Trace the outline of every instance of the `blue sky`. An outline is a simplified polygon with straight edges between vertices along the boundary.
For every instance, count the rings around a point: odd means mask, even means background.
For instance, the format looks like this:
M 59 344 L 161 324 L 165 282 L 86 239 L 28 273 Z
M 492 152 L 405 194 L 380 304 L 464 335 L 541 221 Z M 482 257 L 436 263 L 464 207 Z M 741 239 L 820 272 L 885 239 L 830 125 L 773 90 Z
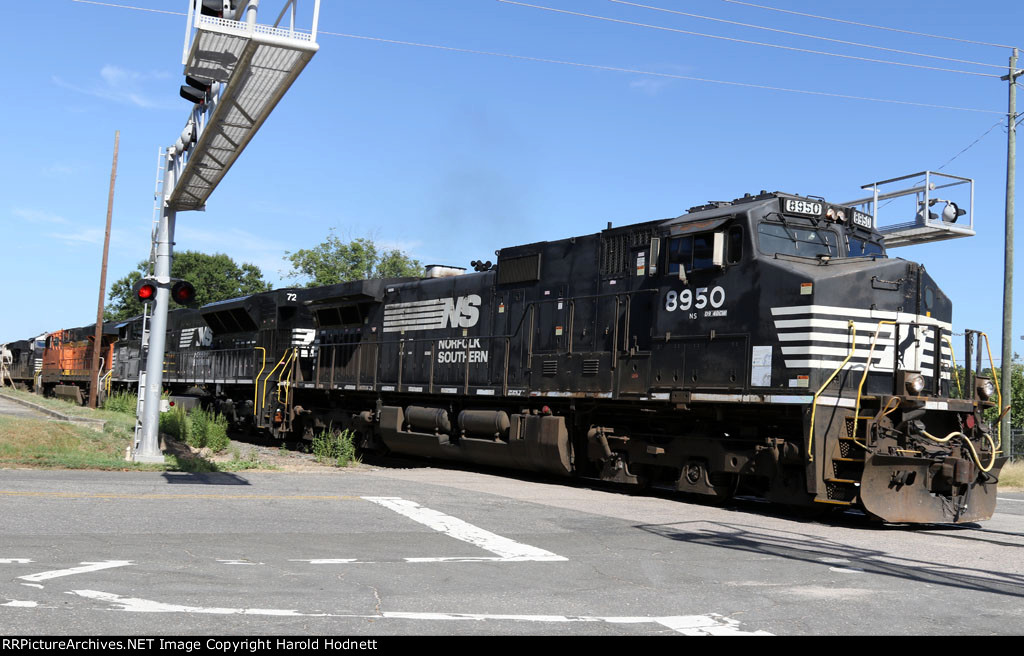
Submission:
M 630 4 L 605 0 L 535 0 L 532 7 L 493 0 L 322 0 L 318 53 L 207 203 L 207 212 L 179 214 L 176 248 L 218 252 L 258 265 L 275 286 L 285 286 L 283 252 L 315 246 L 334 228 L 342 237 L 368 236 L 426 262 L 466 266 L 504 246 L 597 232 L 610 220 L 617 225 L 683 214 L 690 206 L 765 189 L 819 195 L 838 203 L 865 195 L 860 185 L 929 169 L 976 179 L 975 237 L 893 250 L 891 255 L 922 262 L 954 302 L 954 327 L 987 330 L 998 358 L 1001 327 L 1007 85 L 995 77 L 1007 73 L 1008 48 L 936 39 L 769 10 L 730 0 L 652 0 Z M 0 342 L 94 321 L 114 132 L 121 131 L 108 285 L 147 257 L 158 147 L 173 143 L 187 118 L 188 104 L 178 97 L 187 0 L 109 0 L 149 11 L 67 0 L 37 0 L 8 6 L 5 144 L 0 162 L 3 296 Z M 760 0 L 754 4 L 972 41 L 1018 45 L 1024 12 L 1011 1 Z M 719 22 L 733 21 L 835 39 L 826 41 Z M 272 22 L 284 0 L 262 0 L 261 22 Z M 962 60 L 958 62 L 849 45 L 838 40 Z M 739 39 L 839 54 L 845 58 L 745 43 Z M 870 62 L 851 57 L 893 61 L 966 73 Z M 300 17 L 311 15 L 313 0 L 300 0 Z M 721 19 L 714 22 L 649 7 Z M 1018 277 L 1016 299 L 1024 298 L 1024 280 Z M 1024 335 L 1019 315 L 1013 333 Z

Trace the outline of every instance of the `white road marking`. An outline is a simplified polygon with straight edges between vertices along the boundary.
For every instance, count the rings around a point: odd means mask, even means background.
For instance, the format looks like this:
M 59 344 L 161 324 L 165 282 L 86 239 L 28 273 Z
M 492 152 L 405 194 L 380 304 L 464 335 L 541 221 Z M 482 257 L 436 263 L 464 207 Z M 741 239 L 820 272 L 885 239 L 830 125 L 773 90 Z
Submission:
M 0 558 L 0 564 L 27 564 L 33 562 L 31 559 L 23 558 Z
M 55 570 L 19 577 L 21 579 L 34 582 L 60 577 L 124 566 L 131 565 L 133 561 L 103 561 L 101 562 L 82 562 L 83 567 L 79 567 L 60 570 Z
M 227 565 L 262 565 L 265 563 L 238 559 L 217 559 L 219 563 Z
M 38 603 L 34 601 L 21 601 L 13 600 L 7 603 L 0 604 L 0 606 L 11 607 L 17 607 L 34 608 L 38 606 Z
M 865 570 L 857 568 L 830 567 L 828 570 L 841 573 L 851 573 L 858 574 L 865 573 Z
M 448 536 L 477 546 L 498 556 L 492 561 L 503 562 L 546 561 L 567 561 L 568 559 L 539 548 L 517 542 L 482 529 L 457 518 L 421 506 L 416 502 L 394 497 L 362 497 L 364 499 L 388 508 Z M 462 558 L 424 558 L 410 559 L 406 558 L 406 562 L 457 562 L 467 560 Z
M 362 561 L 355 559 L 342 559 L 289 559 L 289 562 L 306 562 L 310 564 L 346 564 L 350 563 L 365 564 L 376 564 Z
M 1020 502 L 1024 502 L 1024 499 L 1014 499 L 1001 497 L 997 497 L 998 502 L 999 501 L 1009 501 Z
M 355 614 L 303 613 L 293 609 L 275 609 L 207 607 L 178 605 L 90 590 L 77 590 L 67 593 L 115 605 L 115 610 L 146 613 L 173 613 L 235 615 L 261 615 L 293 617 L 322 617 L 364 619 L 396 619 L 430 621 L 503 621 L 553 623 L 578 623 L 639 624 L 649 623 L 658 624 L 685 635 L 773 635 L 764 631 L 742 631 L 738 621 L 716 614 L 685 616 L 647 617 L 609 617 L 587 616 L 481 614 L 445 613 L 389 612 L 369 615 Z

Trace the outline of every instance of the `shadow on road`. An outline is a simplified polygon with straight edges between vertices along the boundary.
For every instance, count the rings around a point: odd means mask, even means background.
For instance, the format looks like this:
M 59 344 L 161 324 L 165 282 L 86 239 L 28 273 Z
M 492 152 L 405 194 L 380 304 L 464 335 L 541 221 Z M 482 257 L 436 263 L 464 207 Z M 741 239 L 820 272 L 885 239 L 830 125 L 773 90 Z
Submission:
M 195 473 L 185 472 L 166 472 L 162 474 L 168 484 L 211 485 L 219 485 L 246 486 L 251 485 L 248 480 L 235 474 L 226 472 Z
M 638 529 L 676 541 L 769 556 L 821 566 L 830 565 L 905 581 L 1019 597 L 1024 596 L 1024 575 L 997 571 L 1000 563 L 992 563 L 992 570 L 959 566 L 928 560 L 929 555 L 942 553 L 944 539 L 962 539 L 969 536 L 960 533 L 978 533 L 978 527 L 930 527 L 933 531 L 943 530 L 951 533 L 929 535 L 928 551 L 915 558 L 893 555 L 883 550 L 860 547 L 803 532 L 774 529 L 759 529 L 739 524 L 699 521 L 652 525 L 635 525 Z M 906 531 L 906 527 L 885 526 L 878 529 Z M 1024 546 L 1024 536 L 1018 536 L 1012 546 Z M 913 531 L 928 530 L 916 526 Z M 970 539 L 984 539 L 976 534 Z M 1008 544 L 997 540 L 998 545 Z

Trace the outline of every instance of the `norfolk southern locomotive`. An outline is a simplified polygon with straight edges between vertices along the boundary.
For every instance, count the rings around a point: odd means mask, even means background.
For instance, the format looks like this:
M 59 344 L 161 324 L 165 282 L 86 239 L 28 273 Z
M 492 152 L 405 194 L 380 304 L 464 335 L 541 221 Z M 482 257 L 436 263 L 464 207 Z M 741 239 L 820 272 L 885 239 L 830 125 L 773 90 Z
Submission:
M 855 507 L 891 522 L 965 522 L 989 518 L 995 508 L 1000 438 L 982 419 L 982 411 L 1000 403 L 990 381 L 977 375 L 958 381 L 950 348 L 952 305 L 921 265 L 889 257 L 870 217 L 845 207 L 783 193 L 763 193 L 693 208 L 681 217 L 607 229 L 595 234 L 501 249 L 495 265 L 476 263 L 476 273 L 434 267 L 425 278 L 356 281 L 322 288 L 281 290 L 171 313 L 165 386 L 214 406 L 237 423 L 265 428 L 280 436 L 311 436 L 322 430 L 353 430 L 363 448 L 641 485 L 654 484 L 711 497 L 751 494 L 790 506 Z M 115 385 L 138 377 L 138 321 L 121 324 L 110 377 Z

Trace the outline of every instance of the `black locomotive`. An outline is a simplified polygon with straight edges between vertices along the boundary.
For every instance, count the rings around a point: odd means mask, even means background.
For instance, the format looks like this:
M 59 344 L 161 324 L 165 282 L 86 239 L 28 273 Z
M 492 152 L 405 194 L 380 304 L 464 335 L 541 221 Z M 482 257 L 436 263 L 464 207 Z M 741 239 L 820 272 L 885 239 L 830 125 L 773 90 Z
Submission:
M 718 497 L 745 494 L 795 506 L 856 507 L 890 522 L 969 522 L 990 517 L 995 508 L 1000 439 L 982 419 L 983 410 L 1002 403 L 986 378 L 957 379 L 951 351 L 952 304 L 921 265 L 888 257 L 870 216 L 814 198 L 765 193 L 696 207 L 681 217 L 606 229 L 600 233 L 500 249 L 495 266 L 477 264 L 475 273 L 435 266 L 425 278 L 356 281 L 322 288 L 280 290 L 170 314 L 165 387 L 216 407 L 238 424 L 265 428 L 280 436 L 311 436 L 322 430 L 353 430 L 364 448 L 643 485 L 668 485 L 685 492 Z M 138 366 L 119 369 L 130 348 L 116 351 L 113 380 L 130 381 Z M 131 325 L 126 323 L 124 345 L 130 345 Z

